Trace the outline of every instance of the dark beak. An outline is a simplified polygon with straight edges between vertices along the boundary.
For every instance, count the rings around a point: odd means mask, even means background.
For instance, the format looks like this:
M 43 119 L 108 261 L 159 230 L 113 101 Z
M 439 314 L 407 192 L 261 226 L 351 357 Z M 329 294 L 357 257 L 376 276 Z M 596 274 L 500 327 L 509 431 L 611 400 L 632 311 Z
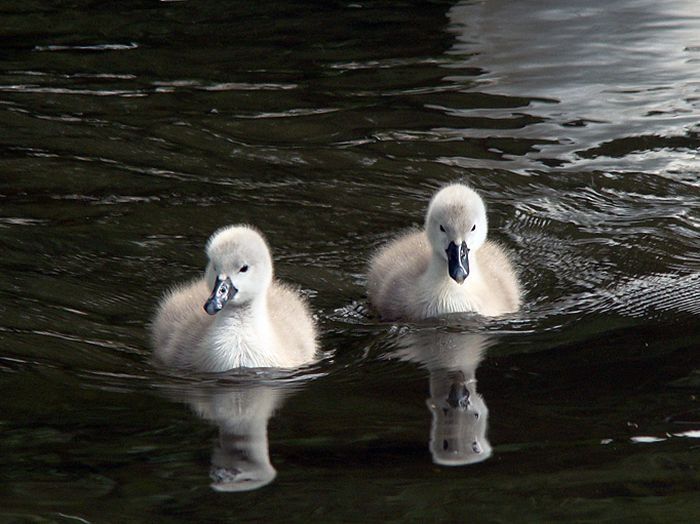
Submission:
M 210 315 L 214 315 L 222 309 L 230 299 L 234 297 L 238 290 L 233 284 L 229 277 L 223 279 L 219 276 L 217 276 L 212 294 L 206 302 L 203 309 Z
M 450 242 L 446 251 L 448 259 L 448 269 L 450 277 L 459 284 L 463 283 L 469 273 L 468 253 L 469 249 L 467 247 L 466 242 L 462 242 L 460 246 L 457 246 L 454 242 Z

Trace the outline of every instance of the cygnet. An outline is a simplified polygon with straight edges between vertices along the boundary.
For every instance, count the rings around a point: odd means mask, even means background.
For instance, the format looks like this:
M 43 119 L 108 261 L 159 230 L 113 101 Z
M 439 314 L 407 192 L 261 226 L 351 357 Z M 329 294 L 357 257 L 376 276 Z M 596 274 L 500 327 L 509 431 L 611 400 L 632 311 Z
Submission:
M 369 300 L 384 320 L 418 320 L 457 312 L 472 312 L 487 316 L 496 316 L 517 311 L 521 302 L 521 291 L 517 276 L 506 251 L 497 243 L 487 240 L 487 220 L 485 204 L 476 191 L 462 184 L 453 184 L 445 187 L 434 195 L 429 205 L 423 230 L 409 230 L 379 249 L 370 261 L 368 279 Z
M 273 263 L 267 243 L 257 230 L 249 226 L 239 225 L 225 227 L 215 232 L 208 241 L 205 252 L 209 258 L 204 277 L 171 290 L 160 302 L 152 327 L 156 360 L 168 366 L 208 372 L 218 372 L 240 367 L 268 367 L 291 368 L 301 366 L 314 360 L 317 351 L 315 326 L 306 302 L 295 289 L 273 278 Z

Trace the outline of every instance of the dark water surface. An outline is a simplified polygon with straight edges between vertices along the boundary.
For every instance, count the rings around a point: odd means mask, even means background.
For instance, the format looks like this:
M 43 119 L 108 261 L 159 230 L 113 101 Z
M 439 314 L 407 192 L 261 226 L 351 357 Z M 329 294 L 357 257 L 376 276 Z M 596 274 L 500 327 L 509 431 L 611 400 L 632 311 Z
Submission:
M 424 521 L 535 521 L 694 522 L 700 519 L 700 158 L 700 5 L 696 0 L 392 2 L 59 2 L 10 0 L 0 3 L 0 393 L 0 522 Z M 202 271 L 204 241 L 217 226 L 250 221 L 266 233 L 273 247 L 279 276 L 302 286 L 318 315 L 325 357 L 319 364 L 292 374 L 238 373 L 193 378 L 160 373 L 149 364 L 148 322 L 163 290 Z M 490 321 L 464 316 L 416 325 L 384 325 L 364 315 L 364 266 L 373 249 L 402 228 L 419 223 L 435 187 L 462 179 L 479 189 L 488 203 L 492 236 L 511 249 L 527 292 L 524 309 L 515 316 Z M 257 474 L 259 489 L 238 493 L 217 492 L 237 471 Z

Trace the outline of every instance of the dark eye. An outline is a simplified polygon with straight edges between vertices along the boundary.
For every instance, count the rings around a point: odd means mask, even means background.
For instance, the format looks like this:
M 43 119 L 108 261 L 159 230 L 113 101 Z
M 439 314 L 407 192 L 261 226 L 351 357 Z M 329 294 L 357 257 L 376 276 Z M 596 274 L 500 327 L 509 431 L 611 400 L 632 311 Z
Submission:
M 240 269 L 239 271 L 243 273 L 248 271 L 249 267 L 248 265 L 243 265 Z
M 439 227 L 441 232 L 445 232 L 445 230 L 443 226 L 441 224 Z
M 471 229 L 471 231 L 475 231 L 476 227 L 475 223 Z

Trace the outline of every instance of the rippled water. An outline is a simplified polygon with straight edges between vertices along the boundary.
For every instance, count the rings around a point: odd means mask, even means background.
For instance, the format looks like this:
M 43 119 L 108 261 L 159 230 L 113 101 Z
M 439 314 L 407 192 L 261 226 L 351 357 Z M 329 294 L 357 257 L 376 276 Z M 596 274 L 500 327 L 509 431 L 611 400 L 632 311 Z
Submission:
M 104 522 L 189 520 L 450 521 L 594 520 L 695 521 L 699 515 L 700 275 L 700 8 L 694 0 L 546 1 L 286 3 L 198 2 L 9 2 L 0 5 L 0 264 L 0 389 L 4 398 L 0 421 L 0 521 Z M 217 226 L 251 221 L 268 234 L 281 277 L 301 285 L 317 313 L 325 356 L 318 364 L 291 374 L 239 373 L 192 378 L 152 369 L 147 325 L 163 290 L 202 271 L 204 241 Z M 463 316 L 415 325 L 381 324 L 366 313 L 364 266 L 373 249 L 402 228 L 420 223 L 434 188 L 455 179 L 472 183 L 488 201 L 491 235 L 512 250 L 526 290 L 525 308 L 515 316 L 489 321 Z M 238 470 L 258 475 L 247 492 L 221 493 Z

